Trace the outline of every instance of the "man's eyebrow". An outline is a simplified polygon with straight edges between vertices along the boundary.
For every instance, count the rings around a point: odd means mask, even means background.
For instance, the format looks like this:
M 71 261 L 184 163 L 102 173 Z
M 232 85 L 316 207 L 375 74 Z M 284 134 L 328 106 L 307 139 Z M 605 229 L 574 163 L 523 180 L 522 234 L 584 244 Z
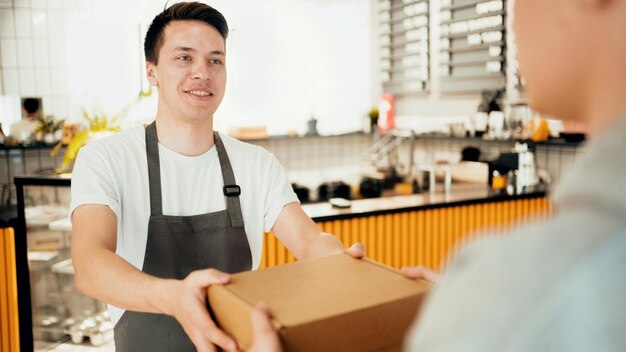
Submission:
M 196 50 L 192 48 L 179 46 L 174 49 L 176 51 L 195 52 Z M 210 52 L 211 55 L 216 55 L 225 56 L 225 54 L 223 51 L 219 50 L 215 50 Z

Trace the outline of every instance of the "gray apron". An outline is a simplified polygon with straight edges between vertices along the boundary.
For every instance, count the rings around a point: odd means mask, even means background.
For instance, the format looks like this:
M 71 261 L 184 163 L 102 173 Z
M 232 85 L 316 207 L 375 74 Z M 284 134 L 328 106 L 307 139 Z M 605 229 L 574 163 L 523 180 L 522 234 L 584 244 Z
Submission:
M 163 215 L 162 208 L 160 169 L 156 124 L 154 122 L 146 128 L 146 145 L 148 164 L 151 212 L 148 229 L 147 245 L 142 271 L 153 276 L 170 279 L 182 279 L 195 270 L 211 268 L 230 273 L 245 271 L 252 269 L 252 256 L 245 231 L 239 199 L 240 189 L 236 184 L 228 156 L 218 133 L 214 133 L 214 140 L 218 155 L 224 184 L 223 193 L 226 198 L 226 209 L 218 212 L 189 216 L 173 216 Z M 116 352 L 149 351 L 153 352 L 166 351 L 184 352 L 196 350 L 191 341 L 175 318 L 161 314 L 136 312 L 126 310 L 114 328 Z

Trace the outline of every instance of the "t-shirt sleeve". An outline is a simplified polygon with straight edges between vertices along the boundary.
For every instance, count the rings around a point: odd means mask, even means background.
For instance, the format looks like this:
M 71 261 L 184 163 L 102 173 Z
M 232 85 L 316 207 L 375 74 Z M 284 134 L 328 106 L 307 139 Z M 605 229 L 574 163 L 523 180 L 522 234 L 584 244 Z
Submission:
M 285 170 L 278 160 L 272 154 L 270 160 L 269 177 L 268 179 L 269 183 L 265 200 L 264 223 L 264 232 L 270 232 L 284 206 L 290 203 L 296 202 L 300 203 L 291 185 L 288 181 Z
M 115 179 L 110 162 L 106 158 L 101 151 L 90 146 L 85 146 L 80 151 L 73 169 L 71 191 L 71 201 L 69 211 L 70 220 L 73 211 L 81 205 L 92 204 L 106 205 L 113 211 L 118 219 L 120 219 L 121 210 L 119 198 L 116 192 Z

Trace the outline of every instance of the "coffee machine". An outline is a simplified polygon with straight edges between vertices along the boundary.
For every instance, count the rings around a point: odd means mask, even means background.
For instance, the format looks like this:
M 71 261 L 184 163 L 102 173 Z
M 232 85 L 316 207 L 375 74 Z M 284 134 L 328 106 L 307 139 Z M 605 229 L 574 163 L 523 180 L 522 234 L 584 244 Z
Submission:
M 520 192 L 529 187 L 537 185 L 539 181 L 536 170 L 535 157 L 534 152 L 530 146 L 526 143 L 521 143 L 517 142 L 511 152 L 503 153 L 494 161 L 490 163 L 489 172 L 489 184 L 491 184 L 494 171 L 498 171 L 501 175 L 507 175 L 508 185 L 514 187 L 516 192 Z

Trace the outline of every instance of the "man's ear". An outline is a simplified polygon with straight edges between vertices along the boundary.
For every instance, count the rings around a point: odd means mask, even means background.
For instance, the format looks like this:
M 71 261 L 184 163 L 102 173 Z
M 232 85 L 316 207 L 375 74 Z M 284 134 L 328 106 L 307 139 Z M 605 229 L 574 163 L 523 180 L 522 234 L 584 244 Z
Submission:
M 146 76 L 148 80 L 152 86 L 158 87 L 158 80 L 156 66 L 155 64 L 148 62 L 146 62 Z

